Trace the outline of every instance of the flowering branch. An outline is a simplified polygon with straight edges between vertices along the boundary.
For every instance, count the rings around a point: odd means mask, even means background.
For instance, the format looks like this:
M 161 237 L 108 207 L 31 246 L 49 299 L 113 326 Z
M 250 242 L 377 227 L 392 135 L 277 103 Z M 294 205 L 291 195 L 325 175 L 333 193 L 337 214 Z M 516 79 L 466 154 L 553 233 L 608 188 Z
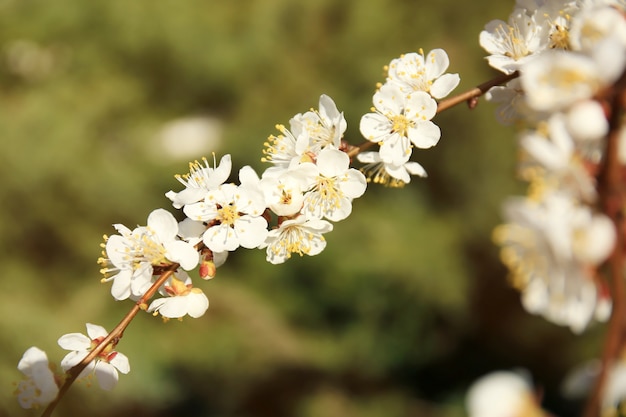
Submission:
M 84 369 L 94 360 L 110 345 L 115 346 L 122 337 L 125 330 L 140 310 L 145 310 L 147 306 L 147 301 L 152 298 L 167 279 L 179 268 L 180 264 L 173 264 L 167 268 L 139 300 L 134 305 L 113 330 L 95 346 L 85 358 L 78 364 L 66 372 L 66 377 L 55 400 L 48 405 L 40 417 L 50 417 L 58 404 L 75 381 Z
M 531 313 L 580 333 L 595 323 L 610 320 L 600 373 L 588 398 L 585 417 L 612 411 L 626 396 L 626 391 L 606 388 L 612 385 L 612 374 L 626 340 L 626 286 L 624 280 L 626 237 L 624 167 L 626 160 L 624 127 L 626 48 L 626 9 L 610 0 L 602 2 L 552 2 L 532 1 L 518 2 L 508 21 L 494 20 L 478 36 L 491 66 L 503 74 L 468 91 L 445 100 L 461 81 L 458 74 L 446 73 L 450 60 L 443 49 L 407 53 L 389 62 L 385 81 L 374 92 L 371 110 L 360 118 L 359 130 L 367 142 L 354 147 L 342 140 L 348 123 L 330 96 L 320 96 L 318 109 L 297 114 L 266 141 L 262 161 L 271 165 L 259 176 L 249 165 L 239 169 L 239 184 L 227 183 L 232 167 L 230 154 L 210 164 L 206 158 L 189 164 L 189 173 L 176 177 L 185 189 L 164 194 L 187 217 L 180 223 L 165 209 L 156 209 L 148 216 L 147 225 L 131 229 L 119 224 L 113 225 L 119 234 L 108 237 L 98 264 L 115 300 L 138 300 L 111 333 L 94 324 L 87 324 L 88 337 L 74 332 L 60 337 L 57 344 L 70 351 L 60 363 L 67 375 L 60 389 L 55 383 L 44 352 L 34 347 L 27 350 L 17 367 L 27 378 L 18 385 L 18 399 L 24 408 L 47 404 L 42 417 L 49 417 L 74 380 L 95 372 L 101 387 L 108 390 L 116 384 L 119 372 L 130 372 L 128 357 L 113 350 L 140 309 L 168 318 L 201 317 L 208 308 L 208 298 L 186 272 L 198 268 L 200 278 L 211 279 L 230 253 L 240 248 L 264 250 L 268 263 L 285 263 L 293 254 L 315 256 L 326 248 L 326 234 L 351 214 L 353 200 L 363 195 L 370 182 L 398 188 L 410 182 L 412 176 L 427 177 L 426 170 L 412 158 L 414 149 L 429 149 L 439 143 L 442 131 L 432 120 L 436 114 L 466 101 L 472 109 L 481 95 L 501 104 L 497 117 L 503 122 L 521 124 L 519 174 L 529 185 L 527 195 L 507 199 L 503 208 L 505 223 L 494 230 L 494 241 L 501 246 L 501 259 L 509 268 L 512 285 L 520 291 L 522 305 Z M 480 381 L 467 393 L 470 416 L 529 414 L 546 417 L 527 379 L 506 372 Z M 606 291 L 602 274 L 607 263 L 612 292 Z M 358 170 L 351 167 L 351 156 L 364 165 Z

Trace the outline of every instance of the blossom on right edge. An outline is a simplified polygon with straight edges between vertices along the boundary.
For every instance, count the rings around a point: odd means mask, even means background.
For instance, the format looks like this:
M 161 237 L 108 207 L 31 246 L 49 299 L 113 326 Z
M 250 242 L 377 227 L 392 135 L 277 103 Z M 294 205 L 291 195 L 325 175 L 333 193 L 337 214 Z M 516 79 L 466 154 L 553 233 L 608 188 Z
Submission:
M 522 304 L 530 313 L 542 315 L 551 322 L 569 327 L 574 333 L 580 333 L 594 320 L 606 320 L 606 292 L 594 275 L 594 271 L 612 252 L 616 236 L 616 231 L 610 219 L 601 213 L 595 213 L 587 206 L 578 203 L 567 194 L 554 192 L 542 196 L 537 200 L 522 197 L 509 199 L 505 204 L 504 213 L 506 224 L 497 227 L 494 233 L 494 239 L 501 247 L 501 260 L 511 270 L 511 284 L 522 292 Z

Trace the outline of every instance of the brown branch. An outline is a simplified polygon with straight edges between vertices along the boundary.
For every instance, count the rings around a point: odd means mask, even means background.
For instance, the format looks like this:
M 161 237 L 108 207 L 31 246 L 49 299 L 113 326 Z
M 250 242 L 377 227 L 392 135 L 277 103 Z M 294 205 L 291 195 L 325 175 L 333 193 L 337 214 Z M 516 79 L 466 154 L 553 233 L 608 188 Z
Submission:
M 598 417 L 601 411 L 600 406 L 610 369 L 620 354 L 624 346 L 626 325 L 626 289 L 623 273 L 625 264 L 624 260 L 625 238 L 624 233 L 626 224 L 623 213 L 626 201 L 626 191 L 622 182 L 622 167 L 618 158 L 619 134 L 623 115 L 625 96 L 626 76 L 622 78 L 611 90 L 603 93 L 610 95 L 605 101 L 609 114 L 610 131 L 608 137 L 604 160 L 598 178 L 598 188 L 602 209 L 615 225 L 616 231 L 616 240 L 615 247 L 608 261 L 609 275 L 612 293 L 613 307 L 602 354 L 600 371 L 586 404 L 583 417 Z
M 141 310 L 146 308 L 147 301 L 153 297 L 164 282 L 179 268 L 180 264 L 176 263 L 168 267 L 159 277 L 139 300 L 135 304 L 114 329 L 78 364 L 66 372 L 67 376 L 54 401 L 48 405 L 40 417 L 50 417 L 53 411 L 80 374 L 111 342 L 119 340 L 130 323 L 138 313 Z
M 438 103 L 437 113 L 441 112 L 457 105 L 463 102 L 468 102 L 471 108 L 475 106 L 473 100 L 483 95 L 493 87 L 507 83 L 509 81 L 519 77 L 519 72 L 516 71 L 510 74 L 502 74 L 470 90 L 442 101 Z
M 475 107 L 477 98 L 485 94 L 490 89 L 495 86 L 501 85 L 520 76 L 518 71 L 510 74 L 502 74 L 467 91 L 439 102 L 437 109 L 437 114 L 466 101 L 471 108 Z M 375 142 L 367 141 L 357 146 L 351 146 L 347 153 L 351 158 L 362 152 L 375 144 Z

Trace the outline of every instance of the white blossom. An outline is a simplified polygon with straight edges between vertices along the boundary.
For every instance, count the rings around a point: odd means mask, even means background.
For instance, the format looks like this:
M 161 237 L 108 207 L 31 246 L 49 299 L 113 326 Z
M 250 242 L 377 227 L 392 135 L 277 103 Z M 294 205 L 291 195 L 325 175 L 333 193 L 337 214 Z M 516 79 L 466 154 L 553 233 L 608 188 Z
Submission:
M 169 278 L 160 289 L 159 291 L 164 297 L 155 299 L 149 306 L 147 310 L 149 312 L 159 313 L 165 318 L 180 318 L 186 315 L 195 318 L 202 317 L 208 308 L 209 302 L 207 297 L 201 289 L 193 286 L 191 278 L 184 271 L 178 271 Z
M 326 95 L 321 95 L 319 101 L 319 110 L 312 109 L 304 114 L 298 114 L 291 119 L 290 123 L 293 129 L 296 125 L 299 126 L 298 132 L 305 132 L 308 142 L 300 141 L 297 151 L 298 154 L 308 154 L 312 156 L 316 155 L 323 149 L 329 146 L 340 148 L 340 143 L 347 126 L 343 113 L 338 110 L 336 105 L 332 99 Z
M 509 16 L 508 23 L 501 20 L 493 20 L 486 24 L 484 29 L 479 36 L 479 44 L 490 54 L 487 58 L 489 65 L 498 70 L 508 74 L 517 70 L 537 53 L 547 48 L 547 42 L 543 27 L 535 19 L 536 12 L 529 16 L 525 9 L 517 8 Z
M 437 112 L 437 103 L 429 94 L 419 91 L 406 95 L 395 84 L 386 83 L 374 95 L 373 100 L 375 112 L 366 114 L 361 118 L 360 129 L 363 136 L 368 140 L 380 144 L 380 154 L 382 158 L 396 165 L 401 165 L 410 157 L 412 144 L 417 147 L 423 149 L 429 148 L 437 144 L 441 135 L 439 127 L 430 121 Z
M 295 218 L 283 221 L 278 228 L 271 230 L 263 246 L 266 247 L 267 261 L 273 264 L 279 264 L 284 262 L 291 257 L 293 253 L 312 256 L 319 254 L 326 246 L 326 241 L 322 234 L 332 231 L 333 225 L 329 222 L 324 220 L 313 218 L 307 218 L 304 214 Z
M 340 143 L 347 126 L 343 113 L 338 110 L 333 100 L 328 95 L 322 95 L 319 100 L 319 110 L 311 110 L 302 114 L 295 115 L 290 121 L 289 129 L 279 123 L 276 127 L 280 134 L 270 136 L 265 144 L 263 162 L 270 162 L 275 166 L 268 170 L 287 169 L 293 162 L 297 163 L 314 161 L 318 153 L 329 146 L 339 148 Z
M 410 182 L 410 175 L 416 175 L 422 177 L 427 177 L 426 171 L 419 163 L 408 160 L 402 164 L 396 165 L 391 161 L 387 162 L 380 156 L 379 152 L 363 152 L 356 155 L 359 162 L 366 164 L 360 169 L 366 176 L 368 182 L 372 181 L 375 183 L 393 187 L 401 187 Z
M 206 222 L 210 225 L 203 234 L 203 242 L 211 250 L 215 252 L 233 251 L 240 246 L 247 248 L 255 248 L 264 242 L 267 232 L 267 220 L 262 216 L 266 208 L 262 193 L 253 191 L 248 187 L 240 187 L 234 184 L 224 184 L 215 190 L 209 191 L 202 201 L 184 206 L 184 213 L 193 220 Z
M 305 194 L 302 213 L 309 217 L 318 218 L 324 217 L 332 221 L 340 221 L 349 216 L 352 210 L 352 200 L 361 196 L 365 192 L 367 183 L 364 175 L 357 170 L 349 167 L 350 161 L 347 153 L 331 148 L 326 148 L 320 152 L 317 158 L 311 189 Z
M 199 261 L 199 255 L 193 245 L 178 238 L 178 224 L 172 214 L 163 209 L 156 209 L 148 215 L 147 226 L 141 226 L 131 230 L 120 224 L 113 225 L 120 234 L 111 236 L 107 239 L 105 247 L 105 257 L 100 258 L 98 262 L 102 267 L 101 272 L 105 276 L 102 282 L 113 281 L 111 293 L 115 299 L 122 300 L 131 297 L 140 297 L 150 287 L 155 266 L 162 266 L 177 263 L 185 270 L 190 270 L 196 267 Z
M 448 95 L 460 83 L 460 77 L 456 74 L 444 74 L 449 65 L 449 59 L 447 53 L 442 49 L 434 49 L 425 56 L 422 50 L 418 53 L 407 53 L 398 58 L 392 60 L 388 67 L 388 82 L 397 84 L 401 91 L 406 94 L 416 91 L 423 91 L 428 93 L 437 100 Z
M 206 194 L 209 190 L 214 190 L 226 181 L 230 175 L 232 164 L 230 155 L 224 155 L 221 159 L 219 165 L 216 164 L 214 158 L 214 168 L 210 167 L 206 158 L 202 159 L 203 165 L 198 161 L 189 164 L 189 173 L 182 175 L 176 175 L 176 179 L 183 184 L 186 188 L 178 193 L 171 191 L 167 192 L 165 196 L 172 200 L 174 208 L 180 208 L 186 205 L 200 201 Z
M 123 354 L 114 350 L 115 344 L 109 344 L 95 359 L 91 361 L 79 375 L 76 379 L 80 379 L 95 375 L 101 388 L 106 390 L 110 390 L 117 384 L 118 378 L 118 372 L 125 374 L 129 372 L 130 368 L 128 358 Z M 72 351 L 66 355 L 61 362 L 62 369 L 67 371 L 80 363 L 101 341 L 105 339 L 108 333 L 104 328 L 98 325 L 87 323 L 87 336 L 80 333 L 72 333 L 64 335 L 59 338 L 58 343 L 63 349 Z
M 314 164 L 310 163 L 303 163 L 301 164 L 292 164 L 288 169 L 280 171 L 265 171 L 259 185 L 263 193 L 268 208 L 278 216 L 291 216 L 300 212 L 304 204 L 305 192 L 313 185 L 313 178 L 318 174 Z

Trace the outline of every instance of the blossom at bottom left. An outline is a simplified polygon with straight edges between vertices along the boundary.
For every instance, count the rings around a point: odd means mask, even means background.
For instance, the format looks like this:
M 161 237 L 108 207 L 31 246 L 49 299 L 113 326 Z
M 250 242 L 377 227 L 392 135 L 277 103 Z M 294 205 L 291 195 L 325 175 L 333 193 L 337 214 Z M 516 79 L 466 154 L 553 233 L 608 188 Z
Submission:
M 79 375 L 77 379 L 81 379 L 85 377 L 95 374 L 101 389 L 110 390 L 117 384 L 118 378 L 118 371 L 124 374 L 130 372 L 129 360 L 125 355 L 119 352 L 115 351 L 116 342 L 111 342 L 100 352 L 98 356 L 86 366 Z M 104 328 L 98 325 L 88 323 L 86 324 L 88 336 L 80 333 L 72 333 L 64 335 L 59 338 L 58 343 L 63 349 L 72 350 L 61 360 L 61 366 L 66 372 L 80 363 L 89 353 L 92 350 L 101 343 L 108 334 Z
M 49 365 L 48 359 L 46 353 L 42 350 L 36 347 L 30 347 L 24 354 L 18 364 L 18 370 L 25 374 L 25 379 L 19 382 L 15 391 L 15 394 L 21 407 L 26 409 L 46 406 L 56 398 L 59 390 L 55 376 Z

